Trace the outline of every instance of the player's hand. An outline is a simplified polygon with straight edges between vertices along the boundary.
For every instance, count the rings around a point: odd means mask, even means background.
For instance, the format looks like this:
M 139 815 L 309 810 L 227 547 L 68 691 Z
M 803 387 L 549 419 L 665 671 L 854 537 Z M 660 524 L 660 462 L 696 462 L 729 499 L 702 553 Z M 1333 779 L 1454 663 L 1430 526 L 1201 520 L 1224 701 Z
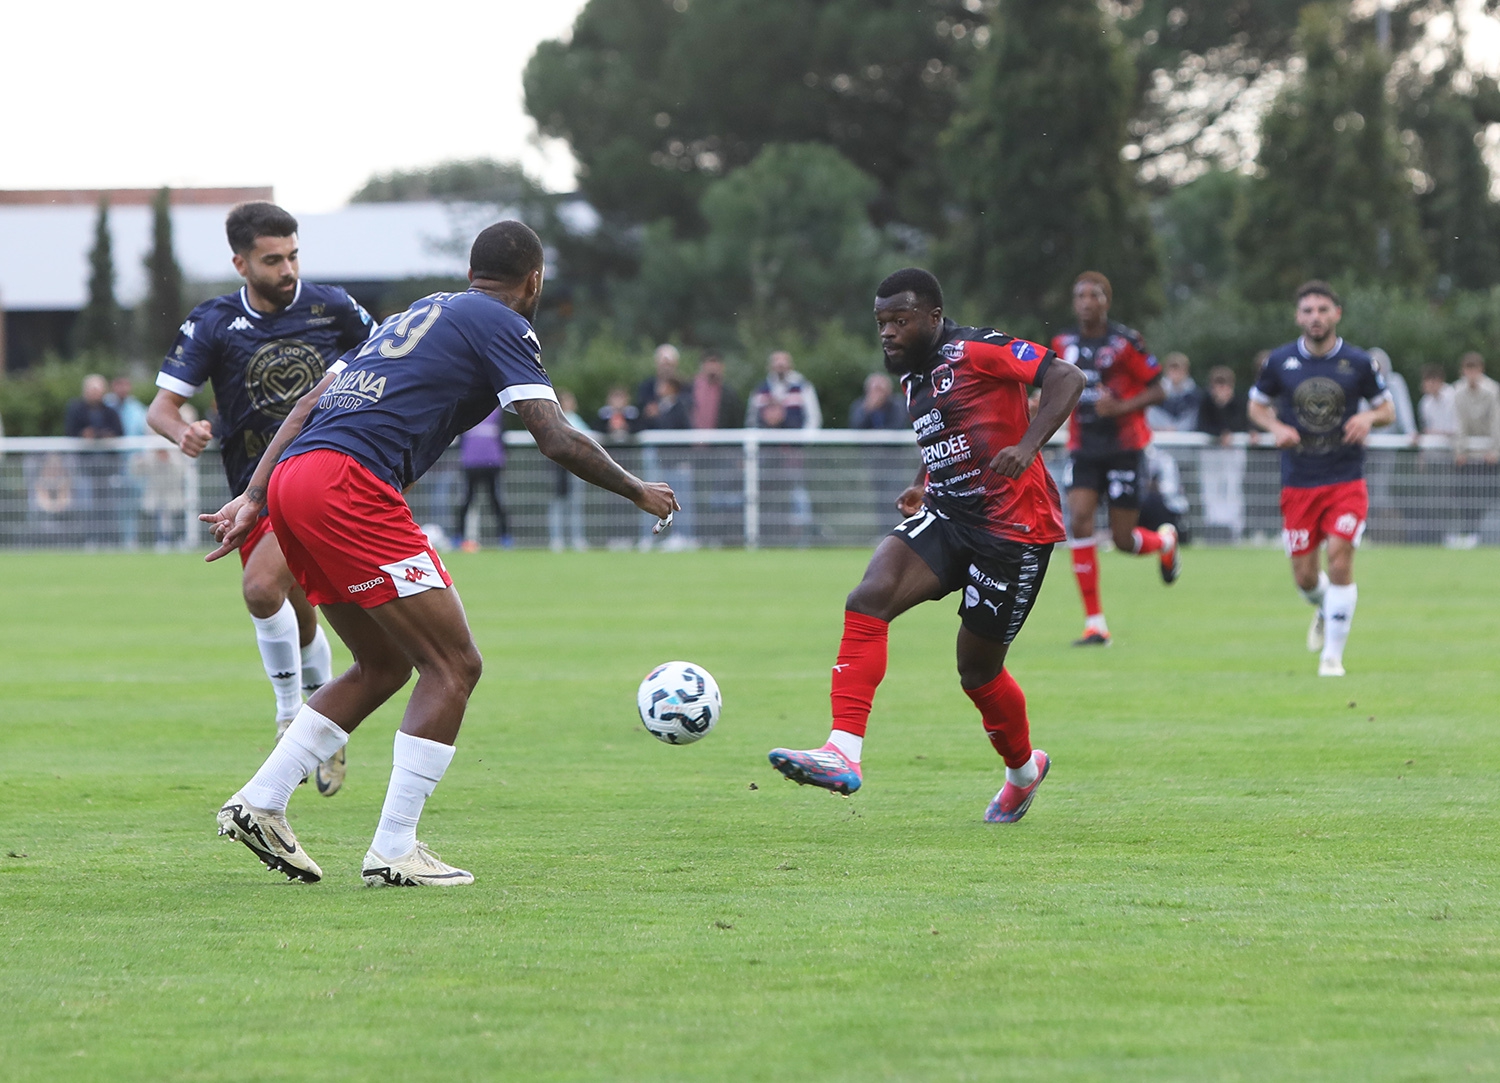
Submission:
M 1282 449 L 1300 446 L 1301 441 L 1300 432 L 1294 427 L 1278 422 L 1272 430 L 1276 449 Z
M 1035 454 L 1026 454 L 1017 445 L 1001 449 L 991 461 L 990 468 L 1003 476 L 1010 478 L 1019 478 L 1035 459 Z
M 1125 412 L 1119 399 L 1115 398 L 1108 388 L 1100 387 L 1094 406 L 1096 415 L 1101 418 L 1111 418 L 1119 416 Z
M 635 501 L 636 506 L 641 510 L 655 516 L 659 519 L 665 519 L 669 513 L 681 509 L 670 486 L 664 483 L 643 483 L 643 492 Z
M 238 548 L 247 538 L 259 517 L 261 507 L 251 502 L 243 494 L 233 499 L 217 512 L 209 514 L 199 514 L 200 521 L 209 524 L 215 540 L 219 543 L 218 548 L 206 556 L 205 560 L 211 562 L 221 558 Z
M 920 486 L 911 486 L 902 492 L 895 502 L 896 508 L 903 517 L 909 517 L 916 514 L 922 509 L 924 501 L 924 489 Z
M 1370 416 L 1365 412 L 1359 412 L 1350 417 L 1343 426 L 1343 443 L 1352 445 L 1365 443 L 1372 428 Z
M 192 423 L 184 430 L 178 442 L 179 449 L 190 458 L 197 458 L 206 447 L 212 437 L 212 430 L 211 423 L 206 420 L 200 420 Z

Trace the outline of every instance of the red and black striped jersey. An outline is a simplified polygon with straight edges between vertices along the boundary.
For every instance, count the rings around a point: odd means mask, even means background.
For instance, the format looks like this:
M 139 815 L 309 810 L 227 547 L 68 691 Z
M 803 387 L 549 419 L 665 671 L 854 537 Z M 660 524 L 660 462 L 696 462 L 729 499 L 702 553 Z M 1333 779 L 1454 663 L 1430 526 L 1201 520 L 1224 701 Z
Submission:
M 1007 478 L 989 467 L 998 451 L 1018 444 L 1030 424 L 1027 403 L 1029 388 L 1040 384 L 1055 355 L 1043 346 L 987 328 L 959 327 L 947 319 L 926 369 L 901 377 L 910 416 L 926 467 L 925 502 L 937 515 L 1003 540 L 1042 544 L 1064 539 L 1059 492 L 1039 455 L 1019 478 Z
M 1103 337 L 1086 338 L 1075 328 L 1055 335 L 1050 346 L 1057 355 L 1078 366 L 1086 378 L 1086 386 L 1070 420 L 1068 449 L 1088 455 L 1104 455 L 1143 449 L 1150 443 L 1151 431 L 1142 410 L 1107 418 L 1099 417 L 1095 406 L 1104 390 L 1118 400 L 1128 400 L 1141 393 L 1163 374 L 1159 362 L 1147 349 L 1139 333 L 1121 324 L 1110 322 Z

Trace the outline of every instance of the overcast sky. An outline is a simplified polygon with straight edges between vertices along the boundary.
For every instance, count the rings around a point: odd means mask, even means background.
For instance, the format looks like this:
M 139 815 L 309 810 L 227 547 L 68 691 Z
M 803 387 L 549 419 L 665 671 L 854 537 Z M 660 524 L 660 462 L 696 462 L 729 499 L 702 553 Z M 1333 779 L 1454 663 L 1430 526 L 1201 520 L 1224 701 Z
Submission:
M 62 188 L 273 185 L 277 200 L 295 213 L 338 208 L 372 173 L 479 155 L 520 160 L 554 190 L 572 187 L 572 160 L 564 144 L 541 145 L 522 105 L 521 72 L 539 41 L 566 34 L 585 0 L 495 0 L 434 4 L 305 0 L 295 4 L 232 4 L 209 0 L 54 4 L 17 0 L 0 17 L 6 55 L 0 66 L 0 188 Z

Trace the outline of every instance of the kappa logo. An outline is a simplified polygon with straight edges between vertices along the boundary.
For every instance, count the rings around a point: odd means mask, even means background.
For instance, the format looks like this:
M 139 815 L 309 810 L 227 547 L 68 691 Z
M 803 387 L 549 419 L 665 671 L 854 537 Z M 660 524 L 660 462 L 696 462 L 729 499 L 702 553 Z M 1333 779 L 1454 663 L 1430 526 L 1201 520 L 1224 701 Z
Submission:
M 533 344 L 536 352 L 536 360 L 540 362 L 541 346 L 538 336 L 533 329 L 528 328 L 525 333 L 521 336 L 522 340 Z
M 963 343 L 959 342 L 951 342 L 942 346 L 940 351 L 944 357 L 951 361 L 957 361 L 962 359 L 965 352 Z
M 243 316 L 239 316 L 228 325 L 228 331 L 246 330 L 250 330 L 253 326 L 249 320 Z
M 1299 369 L 1302 367 L 1300 361 L 1294 357 L 1288 359 L 1284 364 L 1284 369 L 1289 371 Z
M 431 589 L 446 589 L 446 584 L 432 555 L 425 550 L 409 558 L 380 566 L 380 570 L 390 575 L 399 597 L 404 597 Z
M 183 322 L 179 329 L 181 334 L 190 339 L 194 338 L 195 330 L 195 321 L 188 320 Z
M 350 586 L 347 589 L 350 594 L 360 593 L 366 591 L 382 584 L 385 582 L 385 577 L 383 576 Z
M 955 380 L 954 372 L 948 364 L 942 364 L 933 369 L 932 375 L 933 385 L 935 393 L 940 394 L 946 393 L 953 387 Z
M 403 574 L 403 578 L 406 582 L 413 583 L 419 582 L 428 576 L 429 573 L 420 567 L 412 566 L 408 566 Z
M 1352 513 L 1346 513 L 1339 516 L 1335 523 L 1335 532 L 1340 534 L 1351 535 L 1355 532 L 1358 526 L 1358 517 Z

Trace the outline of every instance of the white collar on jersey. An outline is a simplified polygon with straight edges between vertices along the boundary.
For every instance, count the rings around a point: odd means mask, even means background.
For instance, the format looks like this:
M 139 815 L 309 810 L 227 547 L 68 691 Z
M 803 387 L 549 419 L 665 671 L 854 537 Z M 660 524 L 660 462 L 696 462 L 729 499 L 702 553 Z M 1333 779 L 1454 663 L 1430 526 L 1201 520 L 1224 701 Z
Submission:
M 239 295 L 244 311 L 254 319 L 260 320 L 267 314 L 258 312 L 249 302 L 248 295 L 248 285 L 240 287 Z M 297 282 L 293 298 L 285 308 L 291 308 L 296 304 L 299 298 L 303 283 L 300 277 Z
M 1318 355 L 1312 354 L 1308 347 L 1305 336 L 1299 336 L 1297 347 L 1299 354 L 1306 360 L 1322 359 L 1333 356 L 1343 349 L 1344 341 L 1341 336 L 1336 337 L 1335 343 L 1331 350 L 1324 354 Z

